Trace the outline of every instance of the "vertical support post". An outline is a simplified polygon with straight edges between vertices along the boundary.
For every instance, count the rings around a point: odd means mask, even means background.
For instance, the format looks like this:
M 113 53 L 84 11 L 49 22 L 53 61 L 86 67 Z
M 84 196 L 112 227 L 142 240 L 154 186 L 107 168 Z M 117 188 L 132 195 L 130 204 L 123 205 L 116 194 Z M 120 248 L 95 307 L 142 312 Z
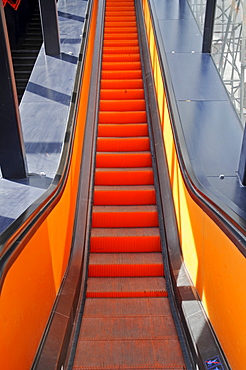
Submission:
M 205 53 L 211 53 L 212 40 L 213 34 L 214 23 L 216 4 L 216 0 L 207 0 L 206 6 L 205 21 L 204 25 L 203 42 L 202 52 Z
M 42 30 L 46 55 L 54 56 L 60 54 L 60 42 L 59 37 L 58 18 L 56 0 L 39 0 L 40 13 L 42 26 Z
M 242 185 L 246 186 L 246 130 L 244 127 L 244 132 L 242 144 L 240 157 L 239 161 L 239 165 L 238 172 L 239 178 L 242 184 Z
M 2 1 L 0 1 L 0 76 L 1 80 L 0 97 L 0 164 L 2 175 L 6 179 L 22 178 L 26 178 L 26 159 L 23 139 L 19 112 L 18 101 L 13 68 L 10 48 L 4 11 Z

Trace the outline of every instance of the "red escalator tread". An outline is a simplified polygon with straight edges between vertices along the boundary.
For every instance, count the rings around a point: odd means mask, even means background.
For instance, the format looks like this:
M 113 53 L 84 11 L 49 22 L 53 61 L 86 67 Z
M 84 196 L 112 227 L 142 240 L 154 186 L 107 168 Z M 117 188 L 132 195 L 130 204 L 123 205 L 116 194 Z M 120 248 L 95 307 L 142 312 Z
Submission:
M 118 55 L 125 54 L 139 54 L 139 46 L 132 46 L 124 45 L 122 46 L 104 46 L 103 49 L 103 55 L 108 54 L 120 54 Z
M 150 146 L 149 137 L 147 136 L 145 137 L 121 137 L 123 138 L 117 137 L 98 137 L 97 142 L 97 151 L 102 152 L 114 152 L 118 151 L 119 152 L 124 151 L 122 152 L 133 151 L 150 151 Z
M 126 111 L 145 111 L 146 109 L 145 100 L 143 99 L 120 100 L 102 100 L 101 98 L 100 102 L 99 107 L 100 112 L 105 111 L 119 112 Z
M 102 70 L 102 71 L 101 75 L 102 79 L 110 79 L 108 80 L 117 79 L 141 79 L 142 75 L 142 73 L 141 69 L 136 69 L 138 70 Z
M 134 124 L 128 123 L 130 124 L 109 124 L 103 123 L 105 124 L 99 124 L 98 127 L 98 137 L 111 137 L 109 136 L 116 137 L 114 136 L 121 137 L 136 137 L 147 136 L 148 134 L 148 128 L 147 124 L 143 123 L 142 124 L 138 123 Z
M 147 152 L 97 152 L 96 159 L 96 167 L 99 168 L 110 168 L 144 167 L 151 167 L 152 165 L 152 160 L 151 153 L 146 151 Z
M 161 297 L 166 297 L 167 295 L 166 285 L 164 277 L 133 277 L 135 278 L 125 277 L 112 278 L 89 278 L 87 286 L 87 297 L 103 297 L 101 298 L 110 297 Z
M 142 277 L 151 276 L 163 276 L 164 274 L 163 264 L 162 257 L 161 253 L 91 253 L 90 256 L 88 277 L 135 277 L 144 276 Z
M 168 315 L 168 316 L 163 315 L 158 317 L 152 316 L 128 317 L 93 317 L 95 318 L 86 317 L 81 334 L 80 340 L 93 340 L 97 341 L 110 340 L 129 340 L 133 339 L 140 340 L 147 340 L 151 338 L 155 340 L 165 340 L 167 339 L 174 340 L 178 339 L 176 331 L 172 324 L 172 317 Z
M 160 237 L 159 228 L 104 228 L 92 228 L 91 233 L 90 248 L 91 252 L 98 253 L 102 252 L 106 253 L 129 252 L 161 252 Z
M 137 28 L 136 26 L 130 27 L 126 27 L 122 26 L 124 27 L 106 27 L 104 35 L 106 36 L 110 36 L 110 34 L 118 34 L 118 33 L 122 35 L 129 34 L 127 35 L 132 35 L 137 34 Z
M 139 61 L 131 61 L 130 58 L 130 53 L 128 59 L 130 60 L 128 61 L 112 61 L 108 62 L 103 61 L 102 66 L 102 71 L 120 71 L 118 70 L 125 71 L 132 71 L 137 70 L 137 71 L 141 70 L 141 62 Z M 117 56 L 117 54 L 114 55 Z M 136 55 L 134 54 L 133 54 L 134 56 Z
M 135 19 L 133 20 L 125 20 L 123 18 L 121 22 L 119 19 L 114 19 L 116 20 L 110 20 L 112 21 L 106 20 L 105 23 L 105 29 L 109 28 L 110 27 L 115 27 L 113 28 L 122 27 L 136 27 L 136 23 Z
M 103 112 L 99 112 L 99 123 L 145 123 L 147 120 L 147 116 L 145 111 L 128 111 L 122 112 L 102 111 Z
M 138 46 L 138 40 L 137 38 L 133 39 L 125 39 L 127 40 L 120 38 L 122 39 L 118 39 L 108 40 L 110 39 L 104 40 L 103 46 L 104 44 L 104 47 L 134 47 Z M 130 53 L 133 54 L 135 53 Z M 104 56 L 103 54 L 102 56 Z
M 171 370 L 182 370 L 186 369 L 183 359 L 178 339 L 159 339 L 151 338 L 144 340 L 139 339 L 129 340 L 107 340 L 103 341 L 91 340 L 86 341 L 82 340 L 78 342 L 78 349 L 73 369 L 76 370 L 114 369 L 133 370 L 139 370 L 143 369 L 147 370 Z M 97 362 L 99 358 L 101 362 Z M 119 365 L 119 358 L 120 362 L 120 368 Z
M 106 62 L 112 63 L 113 62 L 129 62 L 138 62 L 140 61 L 140 57 L 139 54 L 115 54 L 107 53 L 106 55 L 105 53 L 102 59 L 103 64 Z
M 106 299 L 102 298 L 97 300 L 89 299 L 85 302 L 84 313 L 83 317 L 91 317 L 89 318 L 98 317 L 127 317 L 125 316 L 134 317 L 139 316 L 156 317 L 163 316 L 167 317 L 171 317 L 172 315 L 168 298 L 155 298 L 157 299 L 145 298 L 140 299 L 138 298 L 134 298 L 130 300 L 122 298 L 111 299 Z
M 125 80 L 119 79 L 115 79 L 111 80 L 107 79 L 102 79 L 101 82 L 101 88 L 104 89 L 139 89 L 143 88 L 143 82 L 141 78 L 139 79 L 123 79 Z
M 104 35 L 104 40 L 122 40 L 120 39 L 127 40 L 138 40 L 138 37 L 137 33 L 108 33 Z
M 122 99 L 120 100 L 139 99 L 144 99 L 144 90 L 142 89 L 101 89 L 100 94 L 100 98 L 103 100 L 111 100 L 116 99 L 114 100 Z
M 144 168 L 97 168 L 95 172 L 95 185 L 145 185 L 154 184 L 154 180 L 153 169 L 148 167 Z
M 110 227 L 108 228 L 117 227 L 158 227 L 158 216 L 157 207 L 154 205 L 146 205 L 142 206 L 136 205 L 134 206 L 93 206 L 92 217 L 92 227 Z
M 155 189 L 153 185 L 137 186 L 136 185 L 132 186 L 114 186 L 95 186 L 94 191 L 94 205 L 147 205 L 156 204 L 156 198 Z

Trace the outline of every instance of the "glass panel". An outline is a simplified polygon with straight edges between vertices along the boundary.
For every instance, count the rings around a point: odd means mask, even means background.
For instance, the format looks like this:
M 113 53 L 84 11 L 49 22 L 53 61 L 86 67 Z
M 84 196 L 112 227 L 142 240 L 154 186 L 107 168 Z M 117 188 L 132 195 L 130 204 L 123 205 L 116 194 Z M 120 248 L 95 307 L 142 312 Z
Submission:
M 205 17 L 206 7 L 206 0 L 188 0 L 190 6 L 197 23 L 202 34 L 203 34 Z
M 223 80 L 233 103 L 243 123 L 246 116 L 244 71 L 245 65 L 245 42 L 241 42 L 245 39 L 244 32 L 243 19 L 245 19 L 244 5 L 242 0 L 217 0 L 215 20 L 212 47 L 212 55 L 216 65 Z

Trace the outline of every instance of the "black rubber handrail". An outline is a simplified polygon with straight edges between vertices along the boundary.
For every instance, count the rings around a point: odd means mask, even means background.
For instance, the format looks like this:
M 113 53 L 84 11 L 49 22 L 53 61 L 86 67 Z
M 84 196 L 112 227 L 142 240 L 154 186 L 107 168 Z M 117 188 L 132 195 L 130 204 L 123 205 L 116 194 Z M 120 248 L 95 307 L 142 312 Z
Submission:
M 60 199 L 65 188 L 71 161 L 74 138 L 77 121 L 78 107 L 79 106 L 81 82 L 83 78 L 83 71 L 85 62 L 88 39 L 91 18 L 91 14 L 94 1 L 90 1 L 88 6 L 83 35 L 78 61 L 77 69 L 76 73 L 69 114 L 61 158 L 57 172 L 49 188 L 44 192 L 42 196 L 31 205 L 0 235 L 0 293 L 2 288 L 5 277 L 8 271 L 23 249 L 28 241 L 32 237 L 43 221 L 53 209 Z
M 77 341 L 84 307 L 87 276 L 88 269 L 89 245 L 93 184 L 94 183 L 93 174 L 95 161 L 96 133 L 97 128 L 99 95 L 101 64 L 101 55 L 103 32 L 102 33 L 105 1 L 99 1 L 98 5 L 97 24 L 96 29 L 89 96 L 86 121 L 83 151 L 79 182 L 78 194 L 76 204 L 76 213 L 74 225 L 72 248 L 71 256 L 64 279 L 55 303 L 40 346 L 31 370 L 49 370 L 60 369 L 64 366 L 68 368 L 72 367 L 73 360 L 75 355 Z M 65 310 L 67 314 L 67 318 L 61 322 L 60 318 L 62 317 Z
M 187 369 L 197 369 L 197 365 L 200 369 L 206 368 L 205 363 L 207 359 L 212 358 L 215 354 L 219 356 L 224 369 L 230 369 L 219 343 L 202 306 L 197 293 L 184 266 L 181 250 L 174 206 L 168 168 L 159 116 L 150 60 L 149 52 L 146 40 L 146 33 L 142 16 L 143 12 L 140 0 L 135 0 L 138 6 L 139 10 L 141 41 L 143 49 L 144 68 L 146 79 L 145 85 L 146 85 L 148 108 L 150 119 L 150 133 L 153 138 L 153 143 L 152 148 L 156 165 L 156 178 L 158 186 L 157 191 L 158 207 L 160 214 L 159 222 L 162 241 L 162 246 L 165 275 L 170 305 L 177 330 Z M 196 336 L 195 332 L 196 328 L 189 324 L 187 313 L 183 308 L 183 304 L 188 301 L 189 303 L 189 309 L 199 314 L 200 319 L 199 327 L 204 326 L 203 331 L 203 338 L 198 342 L 195 340 Z M 184 286 L 180 287 L 178 284 L 178 276 L 182 278 Z
M 148 0 L 148 4 L 155 37 L 161 72 L 165 90 L 172 129 L 174 140 L 180 168 L 184 182 L 189 193 L 192 198 L 203 210 L 219 227 L 237 247 L 242 254 L 246 257 L 246 221 L 226 205 L 199 182 L 194 172 L 188 153 L 182 129 L 182 125 L 180 119 L 168 64 L 165 52 L 162 43 L 160 43 L 156 40 L 161 40 L 161 34 L 157 23 L 153 20 L 156 19 L 155 11 Z

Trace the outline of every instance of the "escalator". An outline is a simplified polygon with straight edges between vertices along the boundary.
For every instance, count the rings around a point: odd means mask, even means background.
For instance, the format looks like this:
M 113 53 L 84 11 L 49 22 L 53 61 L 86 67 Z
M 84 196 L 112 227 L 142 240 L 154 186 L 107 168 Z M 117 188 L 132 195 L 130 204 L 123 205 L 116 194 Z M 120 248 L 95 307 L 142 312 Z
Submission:
M 162 246 L 155 179 L 155 168 L 149 133 L 139 39 L 135 10 L 134 0 L 106 0 L 100 88 L 100 97 L 96 145 L 93 200 L 91 220 L 90 245 L 86 297 L 82 317 L 73 342 L 73 353 L 70 358 L 70 368 L 77 369 L 158 369 L 184 369 L 188 368 L 173 319 L 166 285 L 162 251 Z
M 11 48 L 12 60 L 14 69 L 16 86 L 19 104 L 21 100 L 24 93 L 35 63 L 43 41 L 39 8 L 37 3 L 30 18 L 25 34 L 22 36 L 20 44 L 18 48 Z

